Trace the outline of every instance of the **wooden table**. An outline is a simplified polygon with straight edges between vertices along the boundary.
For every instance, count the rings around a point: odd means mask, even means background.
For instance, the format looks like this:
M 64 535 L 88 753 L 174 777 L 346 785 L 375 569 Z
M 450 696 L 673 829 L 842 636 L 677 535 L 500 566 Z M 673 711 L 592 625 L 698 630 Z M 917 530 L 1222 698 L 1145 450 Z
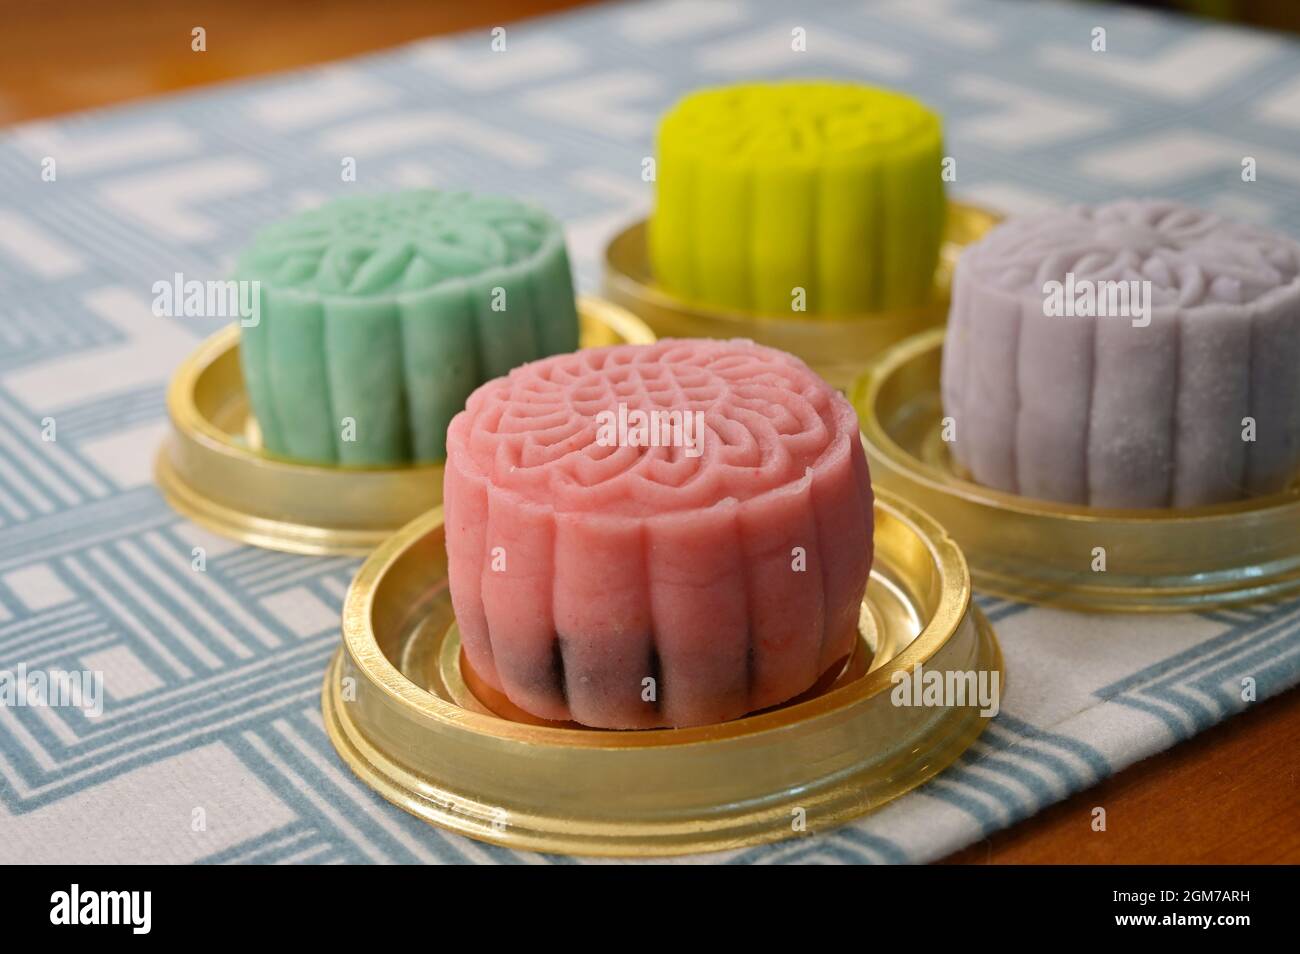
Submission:
M 582 5 L 584 0 L 315 0 L 47 0 L 40 2 L 0 1 L 0 123 L 101 106 L 210 83 L 256 75 L 363 54 L 430 35 L 504 24 L 515 20 Z M 196 53 L 190 47 L 194 27 L 206 30 L 206 52 Z
M 432 35 L 501 24 L 582 4 L 585 0 L 479 0 L 471 4 L 448 0 L 387 0 L 377 5 L 348 0 L 227 0 L 204 3 L 163 0 L 23 3 L 0 1 L 0 124 L 121 102 L 200 85 L 343 58 Z M 1292 691 L 1233 719 L 1164 754 L 1145 761 L 1043 813 L 947 859 L 959 863 L 1179 863 L 1300 862 L 1300 692 Z M 1105 806 L 1109 830 L 1100 834 L 1091 830 L 1092 808 Z M 207 53 L 191 51 L 191 30 L 198 25 L 206 29 Z

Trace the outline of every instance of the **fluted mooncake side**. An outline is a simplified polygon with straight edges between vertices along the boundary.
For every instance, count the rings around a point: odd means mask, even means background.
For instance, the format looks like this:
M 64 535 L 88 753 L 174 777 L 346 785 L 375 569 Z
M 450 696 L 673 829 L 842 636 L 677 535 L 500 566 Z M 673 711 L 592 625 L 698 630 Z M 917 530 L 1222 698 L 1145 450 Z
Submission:
M 665 340 L 653 345 L 592 349 L 531 363 L 477 389 L 449 428 L 444 500 L 451 594 L 467 658 L 477 674 L 531 714 L 609 728 L 697 725 L 721 721 L 784 701 L 806 690 L 852 647 L 871 561 L 872 495 L 856 417 L 848 402 L 793 356 L 745 341 Z
M 694 92 L 667 112 L 658 129 L 655 206 L 649 223 L 649 255 L 656 282 L 685 300 L 750 311 L 794 314 L 795 289 L 802 289 L 808 313 L 851 314 L 909 307 L 924 303 L 930 295 L 945 216 L 940 117 L 912 98 L 888 90 L 843 83 L 796 81 L 732 86 Z
M 1300 243 L 1286 236 L 1168 201 L 1126 200 L 1096 207 L 1082 206 L 1006 222 L 963 252 L 956 269 L 942 374 L 943 403 L 954 427 L 953 455 L 981 484 L 1031 497 L 1105 507 L 1197 507 L 1282 490 L 1300 469 Z
M 236 278 L 260 283 L 260 322 L 241 331 L 241 361 L 250 401 L 267 451 L 307 461 L 364 465 L 436 461 L 444 458 L 446 426 L 475 386 L 517 365 L 577 347 L 577 318 L 570 269 L 561 226 L 546 213 L 511 198 L 411 190 L 394 194 L 342 198 L 263 229 L 236 263 Z

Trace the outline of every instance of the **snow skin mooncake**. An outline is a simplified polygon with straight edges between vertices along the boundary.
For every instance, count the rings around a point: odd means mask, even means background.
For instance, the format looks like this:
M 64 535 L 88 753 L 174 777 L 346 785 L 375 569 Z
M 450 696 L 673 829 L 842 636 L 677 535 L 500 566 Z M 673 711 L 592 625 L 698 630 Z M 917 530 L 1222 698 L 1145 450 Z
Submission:
M 938 115 L 910 97 L 886 89 L 818 80 L 746 84 L 696 91 L 683 98 L 664 116 L 658 129 L 655 206 L 649 222 L 649 256 L 656 282 L 686 301 L 740 310 L 784 314 L 857 314 L 920 306 L 930 297 L 945 219 L 941 122 Z
M 451 595 L 468 661 L 479 677 L 535 716 L 608 728 L 686 726 L 722 721 L 789 700 L 850 654 L 872 557 L 872 495 L 855 413 L 847 401 L 794 356 L 746 341 L 668 340 L 587 350 L 530 363 L 478 388 L 449 426 L 444 501 Z
M 475 386 L 522 363 L 577 347 L 578 323 L 571 274 L 561 225 L 544 212 L 509 197 L 415 190 L 389 194 L 341 198 L 262 229 L 236 264 L 236 279 L 259 282 L 260 322 L 241 331 L 241 363 L 250 400 L 267 451 L 301 460 L 352 465 L 382 465 L 438 461 L 444 456 L 446 426 Z
M 1068 503 L 1120 508 L 1208 505 L 1282 490 L 1300 471 L 1300 243 L 1280 234 L 1166 200 L 1125 200 L 1095 207 L 1079 206 L 1006 222 L 964 251 L 957 264 L 942 370 L 943 412 L 951 419 L 954 457 L 981 484 L 1025 496 Z

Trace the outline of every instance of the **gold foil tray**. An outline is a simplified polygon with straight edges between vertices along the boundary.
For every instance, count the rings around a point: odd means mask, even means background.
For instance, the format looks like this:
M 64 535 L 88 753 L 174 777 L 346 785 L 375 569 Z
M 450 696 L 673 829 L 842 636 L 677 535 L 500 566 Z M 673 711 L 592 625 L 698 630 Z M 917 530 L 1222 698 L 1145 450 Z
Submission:
M 178 368 L 169 386 L 167 401 L 172 430 L 157 455 L 155 480 L 173 509 L 218 533 L 253 545 L 304 554 L 365 554 L 413 518 L 441 503 L 443 469 L 440 464 L 379 468 L 334 467 L 292 461 L 262 452 L 255 420 L 250 411 L 239 362 L 239 327 L 233 324 L 209 338 Z M 580 339 L 582 347 L 654 342 L 654 335 L 637 317 L 599 298 L 579 298 Z
M 820 832 L 878 807 L 938 773 L 966 749 L 987 723 L 977 704 L 927 707 L 893 704 L 894 676 L 921 664 L 928 670 L 1003 673 L 1001 655 L 993 632 L 973 602 L 962 553 L 935 522 L 909 504 L 881 494 L 875 505 L 875 563 L 864 603 L 859 646 L 846 664 L 799 700 L 731 722 L 684 729 L 613 731 L 536 720 L 478 684 L 462 659 L 448 586 L 441 510 L 418 518 L 378 548 L 362 566 L 345 599 L 342 647 L 327 671 L 322 694 L 323 719 L 336 750 L 357 775 L 385 798 L 420 818 L 458 833 L 519 849 L 595 855 L 662 855 L 727 849 Z
M 950 200 L 931 301 L 926 306 L 907 311 L 831 316 L 733 312 L 683 301 L 653 283 L 646 245 L 646 220 L 636 222 L 614 237 L 605 252 L 604 293 L 608 298 L 644 318 L 658 337 L 747 338 L 797 355 L 834 386 L 845 391 L 879 352 L 919 331 L 946 321 L 952 272 L 960 249 L 978 239 L 1001 219 L 997 213 Z
M 934 516 L 958 542 L 969 561 L 975 588 L 1000 596 L 1081 610 L 1143 612 L 1189 610 L 1277 597 L 1300 591 L 1300 485 L 1285 493 L 1205 507 L 1178 509 L 1102 509 L 1037 500 L 993 490 L 967 480 L 951 459 L 941 434 L 940 376 L 943 330 L 937 329 L 917 336 L 884 353 L 856 384 L 850 396 L 858 412 L 874 485 L 910 500 Z

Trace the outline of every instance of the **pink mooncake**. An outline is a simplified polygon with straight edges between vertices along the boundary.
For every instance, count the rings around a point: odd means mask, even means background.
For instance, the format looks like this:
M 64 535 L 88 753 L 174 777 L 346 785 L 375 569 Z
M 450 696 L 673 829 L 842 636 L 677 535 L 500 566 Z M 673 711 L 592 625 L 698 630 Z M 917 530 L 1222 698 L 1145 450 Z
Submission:
M 794 356 L 747 341 L 664 340 L 655 344 L 586 350 L 529 363 L 476 389 L 449 427 L 444 500 L 451 595 L 467 659 L 478 677 L 534 716 L 606 728 L 685 726 L 721 722 L 795 698 L 850 653 L 872 558 L 872 495 L 855 413 L 847 401 Z

